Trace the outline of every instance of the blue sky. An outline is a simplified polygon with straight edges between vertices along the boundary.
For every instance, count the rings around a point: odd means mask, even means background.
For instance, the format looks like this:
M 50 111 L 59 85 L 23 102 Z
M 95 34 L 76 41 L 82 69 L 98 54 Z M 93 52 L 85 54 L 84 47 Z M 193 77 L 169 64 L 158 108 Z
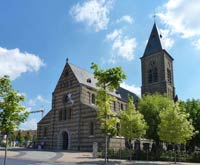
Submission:
M 97 63 L 103 68 L 118 66 L 122 66 L 128 78 L 122 85 L 140 95 L 141 77 L 141 72 L 140 57 L 143 55 L 147 40 L 149 36 L 154 22 L 153 15 L 156 14 L 156 22 L 162 34 L 166 49 L 174 59 L 174 75 L 176 92 L 181 100 L 185 100 L 189 98 L 199 99 L 200 87 L 199 65 L 200 63 L 200 22 L 198 18 L 200 14 L 200 1 L 192 0 L 159 0 L 155 1 L 143 0 L 63 0 L 56 1 L 50 0 L 20 0 L 16 1 L 8 0 L 4 1 L 0 0 L 0 77 L 6 74 L 11 76 L 14 88 L 26 95 L 26 102 L 23 104 L 30 110 L 36 110 L 44 107 L 46 114 L 51 108 L 51 96 L 59 77 L 66 62 L 66 58 L 69 58 L 70 63 L 74 64 L 91 72 L 90 68 L 91 62 Z M 19 127 L 23 129 L 35 129 L 37 121 L 41 119 L 41 114 L 31 114 L 27 122 Z

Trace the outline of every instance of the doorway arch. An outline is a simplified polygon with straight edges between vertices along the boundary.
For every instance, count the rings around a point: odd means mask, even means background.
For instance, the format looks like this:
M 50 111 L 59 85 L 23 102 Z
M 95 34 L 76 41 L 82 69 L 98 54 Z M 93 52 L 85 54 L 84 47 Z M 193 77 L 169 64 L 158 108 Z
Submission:
M 62 134 L 62 148 L 63 150 L 67 150 L 69 147 L 68 148 L 69 144 L 69 137 L 67 132 L 65 131 L 63 131 Z
M 57 135 L 57 149 L 62 150 L 69 150 L 71 145 L 70 143 L 71 141 L 71 133 L 67 130 L 69 129 L 64 128 L 66 129 L 61 129 Z

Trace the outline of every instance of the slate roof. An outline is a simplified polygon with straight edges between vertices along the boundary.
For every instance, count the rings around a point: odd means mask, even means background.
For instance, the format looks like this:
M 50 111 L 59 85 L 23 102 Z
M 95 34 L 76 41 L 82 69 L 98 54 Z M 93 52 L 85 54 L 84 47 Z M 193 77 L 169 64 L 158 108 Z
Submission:
M 163 35 L 159 34 L 156 24 L 154 23 L 149 39 L 143 55 L 143 57 L 146 56 L 148 56 L 154 53 L 162 51 L 164 48 L 163 44 L 162 43 L 162 36 Z
M 96 87 L 97 79 L 95 79 L 93 74 L 88 72 L 87 71 L 76 66 L 72 64 L 68 63 L 73 72 L 80 84 L 82 84 L 95 89 L 98 89 L 97 85 Z M 115 92 L 109 93 L 112 95 L 121 99 L 125 101 L 128 101 L 128 95 L 129 93 L 132 97 L 133 95 L 134 101 L 136 101 L 140 98 L 137 95 L 121 87 L 119 87 Z

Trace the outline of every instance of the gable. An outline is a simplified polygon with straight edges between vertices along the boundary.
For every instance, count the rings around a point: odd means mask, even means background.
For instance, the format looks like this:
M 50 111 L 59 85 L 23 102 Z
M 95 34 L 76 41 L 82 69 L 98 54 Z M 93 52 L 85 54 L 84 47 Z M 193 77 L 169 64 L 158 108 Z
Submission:
M 58 91 L 62 90 L 64 91 L 68 89 L 73 85 L 78 83 L 78 81 L 76 77 L 69 64 L 70 63 L 66 63 L 66 64 L 62 72 L 55 88 L 54 93 Z

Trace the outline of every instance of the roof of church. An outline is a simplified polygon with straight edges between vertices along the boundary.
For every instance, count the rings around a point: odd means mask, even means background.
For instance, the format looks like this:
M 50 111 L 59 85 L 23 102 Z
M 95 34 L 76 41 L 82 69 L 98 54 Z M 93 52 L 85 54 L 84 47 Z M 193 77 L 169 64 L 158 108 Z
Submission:
M 163 35 L 159 34 L 158 29 L 156 25 L 156 23 L 154 23 L 149 39 L 146 47 L 144 53 L 143 57 L 146 56 L 150 55 L 157 52 L 162 51 L 164 48 L 162 42 L 162 36 Z
M 72 64 L 68 63 L 74 74 L 79 82 L 80 83 L 84 85 L 88 86 L 92 88 L 97 89 L 96 82 L 97 84 L 97 79 L 95 79 L 93 74 L 88 72 L 87 71 L 76 66 Z M 125 101 L 128 101 L 128 94 L 129 94 L 133 97 L 135 101 L 139 99 L 139 97 L 135 94 L 121 87 L 119 87 L 115 92 L 111 92 L 111 96 L 112 95 L 121 99 Z

